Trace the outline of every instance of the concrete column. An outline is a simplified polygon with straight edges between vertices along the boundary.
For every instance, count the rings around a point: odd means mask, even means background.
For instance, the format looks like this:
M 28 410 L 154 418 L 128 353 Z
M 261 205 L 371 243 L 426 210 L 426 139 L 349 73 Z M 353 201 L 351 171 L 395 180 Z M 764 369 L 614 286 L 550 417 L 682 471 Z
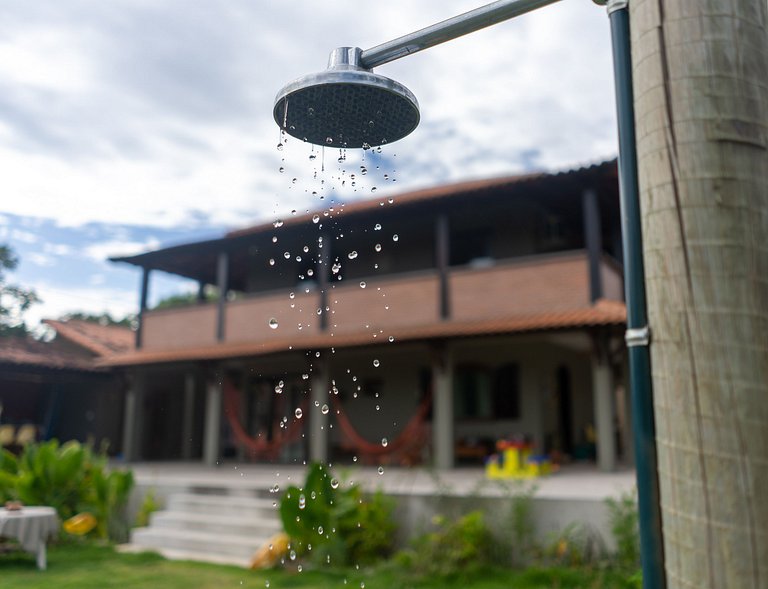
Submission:
M 327 463 L 329 458 L 329 414 L 322 413 L 322 406 L 329 404 L 328 392 L 329 386 L 327 361 L 318 361 L 313 364 L 310 383 L 310 403 L 307 411 L 309 415 L 303 418 L 308 419 L 309 431 L 309 459 L 313 462 Z
M 453 469 L 455 456 L 454 427 L 453 365 L 450 352 L 444 348 L 435 349 L 432 367 L 433 391 L 433 430 L 434 464 L 437 469 Z
M 137 370 L 131 376 L 129 386 L 125 396 L 122 451 L 125 462 L 134 462 L 141 458 L 143 423 L 143 402 L 145 391 L 145 376 L 143 371 Z
M 147 309 L 150 274 L 150 268 L 146 267 L 142 267 L 142 274 L 140 294 L 138 320 L 137 329 L 135 333 L 135 347 L 138 349 L 142 348 L 143 344 L 143 328 L 144 316 Z
M 597 439 L 597 462 L 601 471 L 614 471 L 616 467 L 616 450 L 614 424 L 614 406 L 615 402 L 612 379 L 612 372 L 606 354 L 598 350 L 593 354 L 592 365 L 592 376 L 594 415 Z
M 220 455 L 220 439 L 221 435 L 220 426 L 222 410 L 222 385 L 220 380 L 216 380 L 207 384 L 206 395 L 206 405 L 204 431 L 203 461 L 206 465 L 215 466 L 218 462 Z
M 193 448 L 194 424 L 195 402 L 196 383 L 197 381 L 195 371 L 192 369 L 185 374 L 182 422 L 182 441 L 181 446 L 183 459 L 188 460 L 192 458 Z

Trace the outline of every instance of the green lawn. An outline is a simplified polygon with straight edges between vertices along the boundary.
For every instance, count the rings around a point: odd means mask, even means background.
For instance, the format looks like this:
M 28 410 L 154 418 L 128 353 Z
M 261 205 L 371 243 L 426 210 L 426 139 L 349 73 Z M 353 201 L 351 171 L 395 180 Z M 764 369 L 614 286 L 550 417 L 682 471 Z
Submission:
M 530 569 L 523 571 L 492 570 L 462 578 L 416 580 L 390 566 L 367 570 L 293 572 L 281 570 L 255 572 L 231 567 L 169 561 L 152 554 L 119 554 L 111 548 L 87 544 L 64 544 L 49 547 L 47 571 L 36 571 L 33 556 L 20 553 L 0 554 L 0 585 L 4 589 L 102 589 L 110 588 L 179 589 L 271 588 L 316 589 L 334 587 L 349 589 L 393 589 L 403 588 L 425 589 L 462 588 L 491 589 L 578 588 L 591 589 L 623 588 L 631 587 L 619 575 L 611 572 L 564 569 Z

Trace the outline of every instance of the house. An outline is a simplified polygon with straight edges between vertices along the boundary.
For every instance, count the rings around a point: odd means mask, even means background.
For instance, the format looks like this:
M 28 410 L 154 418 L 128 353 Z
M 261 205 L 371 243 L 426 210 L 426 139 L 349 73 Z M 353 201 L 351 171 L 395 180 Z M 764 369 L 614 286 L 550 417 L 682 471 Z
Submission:
M 631 456 L 624 398 L 625 352 L 620 220 L 616 161 L 574 170 L 469 181 L 346 204 L 333 203 L 325 209 L 233 231 L 220 238 L 173 246 L 112 260 L 142 268 L 140 315 L 134 350 L 102 360 L 100 365 L 122 369 L 130 380 L 125 403 L 124 455 L 130 460 L 199 460 L 212 465 L 224 459 L 290 462 L 308 460 L 414 463 L 429 461 L 441 468 L 482 460 L 500 439 L 526 440 L 536 451 L 567 459 L 595 459 L 607 471 Z M 199 294 L 196 303 L 173 309 L 151 309 L 146 305 L 152 277 L 158 271 L 197 281 Z M 217 288 L 218 299 L 211 303 L 203 294 L 211 284 Z
M 127 327 L 105 326 L 85 321 L 44 321 L 57 333 L 52 341 L 41 341 L 26 337 L 0 337 L 0 426 L 2 446 L 18 447 L 24 442 L 42 439 L 92 441 L 98 446 L 103 443 L 107 444 L 109 454 L 116 454 L 121 451 L 122 411 L 124 388 L 121 377 L 112 370 L 96 365 L 97 361 L 115 353 L 124 352 L 133 347 L 133 332 Z

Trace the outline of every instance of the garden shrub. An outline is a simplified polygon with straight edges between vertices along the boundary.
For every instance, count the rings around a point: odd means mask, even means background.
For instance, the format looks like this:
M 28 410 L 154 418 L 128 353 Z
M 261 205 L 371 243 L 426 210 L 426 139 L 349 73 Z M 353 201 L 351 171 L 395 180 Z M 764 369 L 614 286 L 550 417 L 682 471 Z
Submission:
M 398 556 L 399 562 L 408 567 L 420 576 L 451 576 L 467 573 L 492 563 L 494 555 L 493 548 L 493 537 L 485 522 L 481 511 L 473 511 L 452 522 L 443 516 L 436 516 L 433 520 L 436 529 L 415 539 L 410 550 L 401 552 Z
M 28 505 L 45 505 L 55 508 L 60 518 L 65 520 L 80 512 L 91 512 L 97 519 L 96 535 L 103 539 L 124 540 L 127 530 L 124 521 L 124 509 L 133 484 L 133 477 L 130 471 L 108 471 L 106 451 L 95 452 L 90 446 L 71 441 L 60 445 L 57 439 L 26 445 L 18 458 L 4 450 L 0 462 L 0 491 L 6 499 L 17 499 Z
M 626 493 L 615 499 L 611 498 L 605 500 L 609 510 L 609 516 L 612 535 L 616 545 L 615 561 L 620 568 L 631 570 L 637 569 L 640 565 L 639 527 L 637 506 L 635 493 Z
M 285 532 L 291 537 L 291 548 L 296 554 L 310 557 L 317 562 L 329 563 L 339 565 L 369 563 L 387 556 L 391 553 L 395 526 L 392 518 L 393 502 L 380 493 L 367 497 L 358 485 L 340 485 L 321 464 L 315 463 L 309 467 L 307 478 L 303 487 L 292 486 L 287 489 L 280 503 L 280 514 Z

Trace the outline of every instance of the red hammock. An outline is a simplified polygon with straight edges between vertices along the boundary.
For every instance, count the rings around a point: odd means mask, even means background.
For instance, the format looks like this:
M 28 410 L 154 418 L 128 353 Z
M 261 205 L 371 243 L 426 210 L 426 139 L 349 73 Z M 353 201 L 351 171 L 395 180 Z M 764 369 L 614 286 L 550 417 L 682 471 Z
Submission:
M 252 458 L 263 458 L 269 460 L 276 460 L 284 444 L 295 441 L 299 438 L 304 425 L 300 419 L 291 419 L 288 424 L 281 427 L 281 417 L 276 418 L 272 426 L 272 439 L 268 440 L 267 435 L 261 433 L 255 438 L 249 434 L 238 420 L 238 391 L 231 380 L 227 378 L 223 382 L 224 404 L 224 411 L 233 433 L 239 444 L 245 447 L 250 451 Z M 306 399 L 302 410 L 306 411 Z
M 405 455 L 407 451 L 424 444 L 426 435 L 425 420 L 431 406 L 432 397 L 431 392 L 422 400 L 416 412 L 409 420 L 395 439 L 389 442 L 386 446 L 381 443 L 371 442 L 359 434 L 344 411 L 340 401 L 334 396 L 330 396 L 334 406 L 338 424 L 342 432 L 347 439 L 348 445 L 360 455 L 364 462 L 371 463 L 384 456 L 389 457 Z

